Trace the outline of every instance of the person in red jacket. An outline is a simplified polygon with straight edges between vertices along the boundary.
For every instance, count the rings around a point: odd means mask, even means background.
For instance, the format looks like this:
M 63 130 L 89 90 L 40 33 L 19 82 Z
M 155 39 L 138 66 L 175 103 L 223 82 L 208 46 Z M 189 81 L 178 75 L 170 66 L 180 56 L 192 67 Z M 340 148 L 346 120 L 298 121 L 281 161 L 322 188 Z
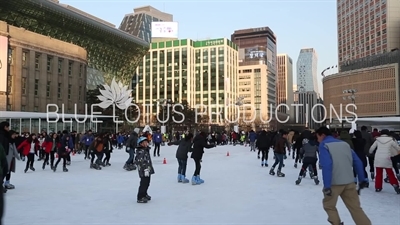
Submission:
M 38 155 L 39 146 L 39 142 L 37 139 L 36 134 L 30 134 L 28 138 L 19 145 L 18 148 L 22 153 L 25 157 L 26 155 L 28 160 L 27 159 L 26 167 L 24 171 L 26 173 L 28 170 L 28 168 L 33 171 L 35 171 L 34 164 L 35 159 L 35 155 Z
M 49 165 L 49 158 L 50 160 L 50 166 L 52 171 L 54 167 L 55 154 L 57 151 L 61 146 L 57 133 L 53 133 L 50 137 L 47 137 L 43 145 L 45 154 L 45 158 L 42 168 L 44 170 L 46 165 Z

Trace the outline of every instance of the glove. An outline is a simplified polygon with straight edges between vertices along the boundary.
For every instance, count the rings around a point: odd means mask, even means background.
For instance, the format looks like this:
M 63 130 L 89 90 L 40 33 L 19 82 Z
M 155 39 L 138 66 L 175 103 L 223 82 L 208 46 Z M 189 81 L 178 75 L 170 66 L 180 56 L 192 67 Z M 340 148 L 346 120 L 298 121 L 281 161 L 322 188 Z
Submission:
M 145 177 L 149 177 L 150 176 L 150 172 L 149 169 L 145 169 L 144 171 L 144 175 Z
M 332 196 L 332 192 L 331 188 L 324 188 L 323 191 L 324 195 L 331 196 Z

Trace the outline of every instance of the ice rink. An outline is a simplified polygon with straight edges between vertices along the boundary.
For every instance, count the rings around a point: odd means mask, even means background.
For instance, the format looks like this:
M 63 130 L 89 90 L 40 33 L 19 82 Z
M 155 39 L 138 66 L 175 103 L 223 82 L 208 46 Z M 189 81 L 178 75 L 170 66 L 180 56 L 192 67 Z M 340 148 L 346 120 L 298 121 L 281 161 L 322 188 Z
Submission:
M 72 156 L 72 163 L 67 173 L 62 172 L 62 167 L 58 166 L 58 172 L 52 172 L 49 167 L 42 171 L 40 161 L 35 162 L 36 171 L 23 172 L 26 163 L 19 160 L 16 173 L 12 174 L 11 183 L 17 187 L 5 193 L 5 225 L 137 225 L 141 224 L 152 225 L 195 225 L 248 225 L 252 224 L 269 225 L 328 225 L 327 216 L 322 207 L 322 181 L 317 187 L 309 177 L 305 178 L 299 186 L 295 185 L 299 170 L 294 168 L 292 158 L 285 160 L 286 167 L 282 171 L 287 177 L 281 178 L 268 175 L 269 168 L 262 168 L 255 152 L 249 152 L 249 147 L 239 146 L 220 146 L 205 151 L 202 166 L 201 177 L 205 180 L 204 184 L 196 185 L 177 183 L 177 163 L 175 157 L 176 146 L 161 146 L 161 157 L 153 158 L 155 170 L 148 193 L 153 197 L 148 204 L 136 204 L 136 197 L 139 180 L 137 171 L 126 171 L 122 169 L 128 155 L 124 150 L 114 150 L 111 160 L 112 166 L 98 171 L 89 168 L 89 161 L 85 161 L 81 155 Z M 382 193 L 375 193 L 373 181 L 368 189 L 364 189 L 361 194 L 362 207 L 375 225 L 400 225 L 400 195 L 396 195 L 392 187 L 385 183 Z M 338 207 L 342 220 L 348 225 L 354 224 L 348 211 L 339 199 Z M 193 160 L 189 158 L 186 178 L 190 179 L 194 170 Z M 272 165 L 272 152 L 268 164 Z M 162 164 L 164 156 L 168 164 Z M 230 156 L 226 156 L 229 150 Z

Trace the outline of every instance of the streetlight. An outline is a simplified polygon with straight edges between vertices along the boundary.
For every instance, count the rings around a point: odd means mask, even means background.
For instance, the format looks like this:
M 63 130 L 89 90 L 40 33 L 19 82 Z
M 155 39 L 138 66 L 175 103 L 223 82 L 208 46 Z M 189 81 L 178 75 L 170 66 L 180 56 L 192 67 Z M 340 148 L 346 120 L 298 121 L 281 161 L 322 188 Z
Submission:
M 347 96 L 343 96 L 343 98 L 342 96 L 343 100 L 346 100 L 344 101 L 349 100 L 351 101 L 353 105 L 355 105 L 355 101 L 357 90 L 355 89 L 346 89 L 342 91 L 342 93 Z M 353 113 L 355 113 L 355 107 L 353 107 Z M 344 124 L 342 120 L 342 129 L 344 126 Z

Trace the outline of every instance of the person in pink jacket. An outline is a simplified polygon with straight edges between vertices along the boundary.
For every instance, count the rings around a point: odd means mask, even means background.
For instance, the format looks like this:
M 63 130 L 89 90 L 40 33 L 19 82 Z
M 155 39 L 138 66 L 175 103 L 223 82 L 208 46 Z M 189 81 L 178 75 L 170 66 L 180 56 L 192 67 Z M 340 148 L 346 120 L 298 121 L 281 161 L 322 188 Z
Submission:
M 372 154 L 376 150 L 375 156 L 375 160 L 374 164 L 376 168 L 376 175 L 375 186 L 376 192 L 382 191 L 383 175 L 383 170 L 385 170 L 389 178 L 389 181 L 395 190 L 397 194 L 400 194 L 400 190 L 398 181 L 395 176 L 392 167 L 393 167 L 391 157 L 395 156 L 400 154 L 400 148 L 397 143 L 393 139 L 393 138 L 389 136 L 389 130 L 385 129 L 381 131 L 381 136 L 376 138 L 376 140 L 369 149 L 369 153 Z

